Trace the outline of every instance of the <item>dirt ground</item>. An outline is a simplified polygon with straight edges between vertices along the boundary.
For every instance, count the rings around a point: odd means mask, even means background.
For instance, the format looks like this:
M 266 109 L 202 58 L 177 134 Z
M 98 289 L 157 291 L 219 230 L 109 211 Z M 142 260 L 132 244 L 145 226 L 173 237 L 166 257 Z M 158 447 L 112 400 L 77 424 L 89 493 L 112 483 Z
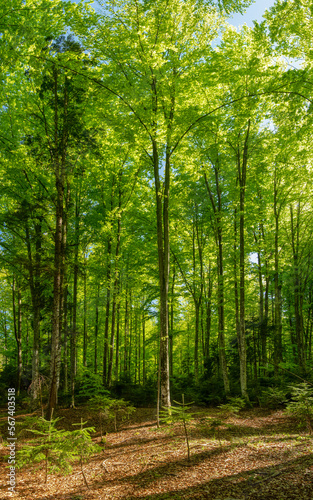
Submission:
M 86 500 L 149 499 L 153 500 L 178 499 L 241 500 L 270 500 L 313 499 L 313 438 L 304 430 L 299 430 L 296 425 L 280 411 L 270 411 L 255 409 L 224 417 L 218 433 L 210 425 L 210 419 L 219 417 L 216 409 L 203 409 L 189 425 L 191 459 L 187 460 L 186 444 L 182 425 L 156 427 L 155 410 L 150 408 L 137 409 L 129 422 L 120 424 L 118 432 L 108 425 L 107 429 L 106 444 L 101 452 L 95 455 L 83 466 L 89 488 L 84 484 L 79 465 L 75 463 L 71 475 L 49 474 L 47 484 L 44 484 L 44 464 L 18 470 L 16 474 L 16 492 L 11 495 L 8 489 L 7 447 L 4 440 L 0 446 L 0 499 L 33 500 Z M 99 427 L 96 415 L 91 415 L 85 408 L 59 410 L 57 416 L 63 417 L 61 426 L 70 428 L 72 423 L 78 423 L 81 417 L 91 425 Z M 97 443 L 101 440 L 98 432 L 93 438 Z M 17 438 L 18 447 L 23 445 L 23 438 Z M 5 426 L 5 418 L 2 413 L 0 425 Z M 17 415 L 17 421 L 24 417 Z

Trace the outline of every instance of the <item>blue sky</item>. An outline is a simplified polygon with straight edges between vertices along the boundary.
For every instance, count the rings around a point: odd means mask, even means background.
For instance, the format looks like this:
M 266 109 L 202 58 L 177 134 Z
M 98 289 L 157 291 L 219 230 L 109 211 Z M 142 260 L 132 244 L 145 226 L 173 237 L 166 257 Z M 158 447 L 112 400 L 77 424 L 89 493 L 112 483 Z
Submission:
M 253 20 L 261 21 L 263 13 L 272 6 L 273 6 L 276 0 L 256 0 L 246 11 L 244 15 L 237 14 L 228 20 L 232 24 L 236 26 L 243 25 L 245 22 L 249 26 L 253 27 Z

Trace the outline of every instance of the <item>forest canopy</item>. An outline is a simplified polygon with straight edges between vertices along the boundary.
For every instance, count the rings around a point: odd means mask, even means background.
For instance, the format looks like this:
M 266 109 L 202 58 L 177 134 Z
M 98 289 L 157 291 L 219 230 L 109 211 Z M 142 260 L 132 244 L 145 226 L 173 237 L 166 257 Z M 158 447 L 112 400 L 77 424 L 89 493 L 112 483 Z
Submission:
M 230 14 L 243 11 L 252 2 L 236 0 L 126 0 L 72 3 L 58 0 L 11 0 L 0 5 L 0 98 L 1 102 L 0 159 L 0 388 L 16 387 L 18 395 L 37 401 L 45 389 L 48 417 L 61 398 L 74 406 L 77 398 L 107 388 L 119 395 L 133 394 L 137 402 L 154 402 L 158 385 L 161 405 L 171 405 L 171 391 L 188 390 L 190 398 L 202 403 L 216 403 L 233 394 L 256 402 L 265 387 L 312 378 L 313 277 L 312 228 L 312 154 L 310 149 L 312 124 L 312 6 L 304 0 L 278 0 L 255 27 L 229 25 Z

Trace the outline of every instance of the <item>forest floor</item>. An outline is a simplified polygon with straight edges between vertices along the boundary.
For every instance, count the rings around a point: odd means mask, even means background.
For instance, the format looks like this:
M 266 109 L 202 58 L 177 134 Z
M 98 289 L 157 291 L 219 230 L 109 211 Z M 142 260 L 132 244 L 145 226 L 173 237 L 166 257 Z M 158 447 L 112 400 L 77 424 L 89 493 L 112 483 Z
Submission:
M 11 496 L 8 491 L 7 448 L 3 441 L 0 451 L 0 499 L 33 500 L 94 500 L 141 499 L 162 500 L 169 499 L 254 500 L 313 499 L 313 438 L 304 430 L 299 431 L 295 423 L 279 411 L 256 409 L 241 412 L 238 416 L 227 416 L 217 435 L 210 426 L 210 418 L 221 418 L 217 409 L 197 409 L 201 413 L 189 425 L 191 456 L 188 463 L 183 427 L 179 424 L 172 426 L 163 425 L 157 430 L 154 408 L 138 408 L 127 423 L 121 423 L 118 432 L 108 428 L 106 443 L 101 452 L 95 455 L 83 467 L 90 488 L 84 485 L 79 465 L 75 464 L 71 475 L 50 474 L 45 485 L 43 465 L 32 466 L 16 471 L 16 492 Z M 62 425 L 70 428 L 71 424 L 79 422 L 81 417 L 91 425 L 98 427 L 96 415 L 92 415 L 84 408 L 72 409 L 60 409 L 57 416 L 63 417 Z M 6 417 L 1 412 L 0 425 L 4 426 Z M 25 443 L 18 436 L 18 447 Z M 100 441 L 99 433 L 93 438 L 96 442 Z M 24 415 L 16 415 L 16 421 L 22 419 Z

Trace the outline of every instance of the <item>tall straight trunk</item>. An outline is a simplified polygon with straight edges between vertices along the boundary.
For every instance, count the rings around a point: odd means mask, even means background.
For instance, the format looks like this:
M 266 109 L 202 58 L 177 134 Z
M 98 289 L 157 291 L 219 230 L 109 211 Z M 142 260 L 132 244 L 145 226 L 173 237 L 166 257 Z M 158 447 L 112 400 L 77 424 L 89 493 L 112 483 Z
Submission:
M 67 394 L 69 389 L 68 368 L 68 312 L 68 286 L 67 284 L 64 288 L 64 309 L 63 322 L 64 320 L 63 329 L 63 356 L 64 376 L 64 390 L 65 394 Z
M 109 341 L 109 323 L 110 311 L 111 289 L 111 253 L 112 247 L 111 236 L 109 236 L 107 244 L 107 263 L 106 286 L 106 298 L 105 319 L 104 342 L 103 365 L 103 384 L 107 386 L 108 366 Z
M 87 258 L 85 254 L 84 271 L 84 305 L 83 326 L 83 366 L 87 368 L 87 268 L 86 264 Z
M 174 322 L 174 297 L 175 285 L 176 269 L 174 264 L 173 269 L 172 279 L 171 292 L 170 313 L 170 325 L 169 346 L 169 362 L 170 376 L 173 376 L 173 344 Z
M 278 191 L 277 174 L 275 168 L 274 187 L 274 206 L 275 228 L 274 253 L 274 263 L 275 267 L 274 274 L 274 322 L 274 364 L 275 376 L 278 377 L 278 365 L 282 360 L 282 330 L 281 307 L 281 286 L 279 278 L 279 221 L 281 208 L 278 204 Z
M 99 303 L 100 289 L 100 285 L 98 282 L 96 295 L 95 310 L 95 319 L 94 340 L 95 343 L 94 346 L 94 373 L 97 374 L 98 370 L 98 343 L 99 323 Z
M 217 248 L 217 260 L 218 282 L 218 288 L 217 292 L 218 300 L 218 334 L 219 356 L 223 379 L 225 393 L 227 396 L 230 392 L 229 378 L 228 376 L 226 355 L 225 342 L 225 330 L 224 307 L 224 281 L 223 258 L 223 239 L 222 216 L 222 197 L 219 179 L 219 170 L 218 166 L 214 165 L 215 178 L 215 182 L 218 204 L 216 205 L 213 194 L 210 188 L 206 174 L 205 175 L 205 181 L 215 218 L 214 226 L 215 236 L 215 240 Z
M 118 208 L 119 210 L 117 224 L 116 242 L 115 253 L 115 260 L 114 279 L 113 290 L 112 311 L 111 334 L 109 350 L 109 360 L 107 382 L 107 384 L 110 388 L 112 380 L 113 365 L 114 355 L 114 342 L 115 334 L 116 312 L 116 307 L 118 295 L 119 271 L 119 254 L 120 250 L 121 230 L 121 219 L 120 215 L 121 205 L 121 189 L 119 189 L 119 199 Z
M 78 276 L 79 266 L 78 262 L 79 240 L 79 234 L 80 230 L 79 223 L 80 223 L 79 218 L 80 214 L 79 213 L 78 197 L 76 192 L 75 209 L 75 233 L 74 262 L 73 285 L 73 310 L 71 337 L 71 351 L 70 349 L 71 357 L 71 406 L 75 408 L 75 384 L 76 370 L 77 328 L 77 305 L 78 283 Z
M 212 311 L 212 284 L 210 264 L 209 263 L 209 268 L 207 277 L 206 281 L 205 304 L 205 325 L 204 348 L 204 354 L 205 364 L 208 366 L 210 355 L 210 343 L 211 333 Z
M 159 357 L 160 371 L 160 392 L 161 406 L 166 407 L 170 407 L 170 391 L 169 368 L 169 348 L 168 315 L 169 268 L 170 261 L 169 250 L 169 199 L 170 177 L 170 153 L 168 147 L 166 148 L 165 161 L 164 182 L 162 190 L 159 171 L 159 155 L 156 141 L 152 140 L 153 152 L 153 160 L 155 187 L 156 203 L 157 233 L 158 263 L 159 278 L 160 298 L 160 353 Z
M 125 303 L 124 324 L 124 375 L 128 378 L 129 378 L 128 367 L 128 361 L 129 353 L 128 349 L 129 329 L 129 311 L 128 292 L 127 279 L 126 280 L 125 299 Z
M 239 343 L 240 328 L 239 309 L 239 304 L 238 281 L 238 259 L 237 255 L 238 249 L 237 244 L 238 238 L 237 215 L 237 208 L 235 208 L 234 213 L 234 243 L 233 247 L 234 251 L 234 290 L 235 312 L 235 320 L 237 339 Z
M 8 331 L 7 326 L 6 311 L 4 311 L 3 314 L 3 318 L 4 322 L 3 326 L 4 334 L 4 350 L 5 362 L 5 366 L 7 365 L 8 359 L 7 353 L 8 345 L 7 340 L 8 342 Z
M 115 362 L 115 378 L 117 382 L 119 379 L 119 371 L 120 365 L 119 360 L 120 362 L 120 309 L 121 303 L 120 305 L 120 300 L 118 300 L 116 314 L 116 341 Z
M 262 339 L 262 361 L 265 365 L 266 367 L 268 366 L 267 349 L 267 334 L 269 319 L 269 290 L 270 278 L 268 270 L 268 259 L 266 256 L 265 263 L 265 272 L 266 276 L 265 281 L 265 286 L 264 309 L 264 339 Z
M 268 305 L 268 290 L 267 261 L 267 257 L 265 257 L 265 273 L 266 279 L 265 292 L 264 294 L 263 273 L 263 265 L 261 257 L 261 241 L 264 236 L 263 224 L 261 222 L 259 226 L 258 235 L 254 234 L 255 240 L 258 245 L 258 250 L 257 254 L 258 260 L 258 270 L 259 292 L 259 322 L 260 356 L 260 364 L 262 364 L 264 371 L 267 361 L 266 345 L 267 343 L 267 327 Z M 267 308 L 265 303 L 267 299 Z
M 235 298 L 236 322 L 240 368 L 240 378 L 241 394 L 244 399 L 248 399 L 247 384 L 247 361 L 246 348 L 245 325 L 245 226 L 245 197 L 246 179 L 248 156 L 248 146 L 250 130 L 250 118 L 247 124 L 247 128 L 243 147 L 242 156 L 239 142 L 237 148 L 233 147 L 236 154 L 237 162 L 237 181 L 239 185 L 239 292 L 238 290 L 237 267 L 237 210 L 235 210 L 234 252 Z
M 17 375 L 16 390 L 18 397 L 20 394 L 21 385 L 22 367 L 22 318 L 21 295 L 21 290 L 18 282 L 15 279 L 13 275 L 12 299 L 13 303 L 13 308 L 14 330 L 17 347 Z M 16 310 L 16 304 L 15 306 L 16 298 L 17 293 L 17 313 Z
M 133 311 L 132 296 L 132 292 L 130 288 L 129 293 L 129 325 L 128 340 L 129 338 L 128 347 L 128 364 L 127 371 L 129 376 L 129 380 L 131 383 L 132 379 L 132 363 L 133 335 Z
M 239 304 L 240 314 L 239 323 L 240 321 L 239 337 L 238 341 L 239 345 L 240 371 L 241 395 L 246 399 L 248 399 L 247 386 L 247 367 L 246 350 L 245 327 L 245 240 L 244 233 L 245 211 L 245 197 L 246 175 L 248 156 L 248 144 L 250 128 L 250 119 L 248 123 L 243 152 L 242 162 L 240 159 L 240 154 L 238 151 L 238 173 L 240 192 L 240 198 L 239 207 L 240 211 L 239 220 L 239 234 L 240 256 L 240 281 Z
M 63 292 L 64 272 L 64 256 L 65 254 L 64 241 L 65 234 L 64 229 L 64 218 L 65 214 L 64 205 L 64 197 L 66 173 L 65 165 L 66 159 L 68 131 L 67 124 L 67 114 L 68 98 L 65 85 L 63 109 L 63 132 L 59 138 L 59 115 L 58 108 L 59 104 L 58 87 L 58 71 L 55 65 L 53 68 L 53 88 L 54 110 L 54 129 L 53 148 L 51 148 L 50 153 L 54 171 L 56 192 L 55 230 L 54 237 L 54 270 L 53 293 L 52 327 L 51 336 L 51 351 L 50 374 L 50 386 L 47 413 L 47 418 L 49 421 L 57 403 L 58 387 L 58 381 L 60 366 L 60 333 L 62 317 Z M 61 155 L 58 151 L 61 150 Z
M 300 202 L 298 202 L 296 220 L 296 228 L 294 222 L 293 208 L 290 204 L 291 232 L 291 236 L 293 259 L 294 290 L 294 299 L 295 321 L 295 329 L 297 348 L 298 365 L 302 373 L 305 374 L 306 370 L 306 364 L 304 342 L 304 327 L 303 322 L 302 299 L 302 292 L 301 279 L 299 265 L 299 248 L 300 230 L 299 232 L 300 224 Z
M 140 354 L 139 356 L 140 349 L 138 341 L 138 312 L 136 307 L 135 306 L 134 313 L 134 342 L 135 346 L 134 351 L 134 377 L 135 375 L 134 382 L 135 384 L 139 383 L 140 377 L 139 372 L 140 374 Z
M 31 395 L 34 400 L 38 398 L 39 394 L 39 354 L 40 332 L 40 326 L 41 316 L 40 312 L 41 300 L 40 284 L 41 264 L 41 241 L 42 237 L 41 218 L 39 220 L 35 225 L 35 257 L 33 258 L 30 237 L 28 224 L 26 227 L 26 240 L 28 257 L 29 281 L 31 295 L 33 316 L 32 320 L 33 334 L 32 363 L 32 372 Z
M 142 362 L 143 368 L 142 372 L 143 384 L 145 384 L 146 380 L 146 360 L 145 341 L 146 343 L 145 334 L 145 311 L 143 308 L 142 315 Z

